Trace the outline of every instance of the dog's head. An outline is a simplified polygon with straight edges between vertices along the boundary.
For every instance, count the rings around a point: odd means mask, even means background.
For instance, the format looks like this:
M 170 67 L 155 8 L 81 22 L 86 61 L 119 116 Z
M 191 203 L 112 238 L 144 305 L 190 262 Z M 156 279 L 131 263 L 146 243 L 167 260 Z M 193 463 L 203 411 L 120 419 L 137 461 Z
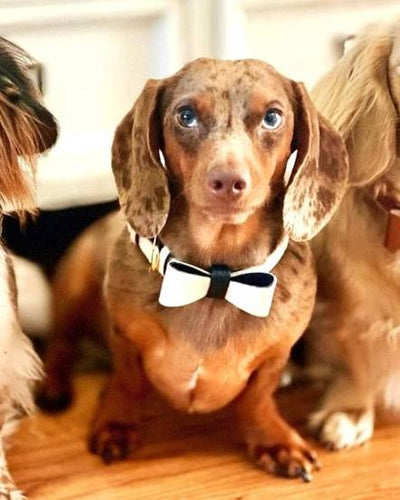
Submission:
M 170 204 L 170 189 L 187 199 L 190 208 L 214 220 L 230 224 L 241 224 L 254 212 L 264 207 L 268 210 L 274 198 L 284 191 L 285 167 L 291 152 L 298 151 L 295 167 L 284 196 L 283 209 L 283 224 L 292 238 L 300 241 L 312 238 L 327 222 L 341 199 L 345 187 L 347 174 L 347 158 L 343 142 L 337 133 L 317 112 L 302 85 L 281 76 L 271 66 L 256 60 L 224 61 L 209 59 L 199 59 L 187 65 L 174 76 L 161 80 L 150 80 L 137 100 L 116 131 L 113 147 L 113 167 L 121 204 L 130 223 L 139 234 L 149 237 L 158 234 L 166 222 Z M 165 168 L 160 164 L 160 150 L 165 158 Z
M 57 136 L 57 125 L 53 116 L 41 103 L 39 95 L 29 77 L 28 70 L 33 61 L 22 49 L 0 37 L 0 211 L 7 211 L 32 209 L 34 204 L 32 175 L 33 176 L 36 155 L 46 150 L 55 143 Z
M 349 184 L 355 186 L 367 186 L 379 179 L 392 168 L 400 154 L 400 136 L 399 132 L 400 106 L 400 22 L 390 26 L 378 25 L 370 26 L 352 40 L 349 50 L 317 84 L 312 94 L 315 103 L 320 112 L 330 120 L 346 142 L 350 160 Z

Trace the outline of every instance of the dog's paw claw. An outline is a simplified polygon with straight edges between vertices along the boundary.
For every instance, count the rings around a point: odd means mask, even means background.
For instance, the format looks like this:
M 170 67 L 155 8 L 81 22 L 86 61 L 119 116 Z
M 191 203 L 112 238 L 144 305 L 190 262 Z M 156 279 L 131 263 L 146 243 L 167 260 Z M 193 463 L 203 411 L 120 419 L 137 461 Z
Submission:
M 137 448 L 139 444 L 139 436 L 136 425 L 130 424 L 123 424 L 115 422 L 109 422 L 91 435 L 88 444 L 88 448 L 91 453 L 99 455 L 105 464 L 109 464 L 126 459 L 130 452 Z
M 321 468 L 317 455 L 315 451 L 306 447 L 283 444 L 282 445 L 266 446 L 258 446 L 254 447 L 251 453 L 258 466 L 270 473 L 291 478 L 300 478 L 307 482 L 312 481 L 313 477 L 312 472 Z
M 311 473 L 303 469 L 300 473 L 299 476 L 305 482 L 311 482 L 313 479 L 313 477 Z

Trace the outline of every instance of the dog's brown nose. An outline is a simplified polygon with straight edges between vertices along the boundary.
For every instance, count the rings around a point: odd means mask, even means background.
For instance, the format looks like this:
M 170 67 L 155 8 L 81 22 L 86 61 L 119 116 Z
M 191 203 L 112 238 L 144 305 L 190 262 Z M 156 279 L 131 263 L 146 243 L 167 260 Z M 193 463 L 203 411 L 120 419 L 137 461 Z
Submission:
M 247 190 L 249 183 L 244 176 L 235 170 L 226 168 L 215 167 L 208 172 L 207 181 L 207 186 L 213 195 L 220 197 L 239 197 Z

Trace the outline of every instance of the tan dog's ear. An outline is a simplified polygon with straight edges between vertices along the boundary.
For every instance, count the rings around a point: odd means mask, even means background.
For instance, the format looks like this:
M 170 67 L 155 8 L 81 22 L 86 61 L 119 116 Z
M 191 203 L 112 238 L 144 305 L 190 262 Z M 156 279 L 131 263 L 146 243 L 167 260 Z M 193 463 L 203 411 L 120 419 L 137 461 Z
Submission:
M 317 83 L 312 92 L 313 100 L 320 112 L 329 119 L 345 141 L 350 159 L 349 186 L 363 186 L 373 183 L 393 166 L 399 151 L 396 134 L 396 126 L 398 119 L 395 103 L 400 88 L 393 86 L 398 79 L 398 75 L 393 74 L 394 58 L 391 62 L 392 40 L 385 27 L 379 25 L 375 27 L 369 26 L 358 36 L 354 45 Z M 392 32 L 397 33 L 398 29 Z
M 328 122 L 317 111 L 310 99 L 303 85 L 293 81 L 293 85 L 297 106 L 292 147 L 298 151 L 293 175 L 285 195 L 283 213 L 284 226 L 290 237 L 296 241 L 306 241 L 312 238 L 327 224 L 344 195 L 348 177 L 348 158 L 344 143 L 339 135 Z
M 159 234 L 165 223 L 169 212 L 170 198 L 166 173 L 159 160 L 159 152 L 161 137 L 161 125 L 158 113 L 158 103 L 162 80 L 149 80 L 135 103 L 134 107 L 124 118 L 116 130 L 112 150 L 112 167 L 119 195 L 119 199 L 128 221 L 137 233 L 145 237 L 152 237 Z

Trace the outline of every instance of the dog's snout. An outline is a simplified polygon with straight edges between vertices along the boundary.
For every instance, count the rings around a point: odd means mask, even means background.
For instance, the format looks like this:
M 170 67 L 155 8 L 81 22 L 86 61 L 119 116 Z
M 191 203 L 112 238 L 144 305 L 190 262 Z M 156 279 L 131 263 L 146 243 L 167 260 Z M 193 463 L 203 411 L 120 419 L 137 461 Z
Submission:
M 240 197 L 248 189 L 249 181 L 243 174 L 235 170 L 229 169 L 227 168 L 215 167 L 208 173 L 207 180 L 207 186 L 213 195 L 221 197 Z

